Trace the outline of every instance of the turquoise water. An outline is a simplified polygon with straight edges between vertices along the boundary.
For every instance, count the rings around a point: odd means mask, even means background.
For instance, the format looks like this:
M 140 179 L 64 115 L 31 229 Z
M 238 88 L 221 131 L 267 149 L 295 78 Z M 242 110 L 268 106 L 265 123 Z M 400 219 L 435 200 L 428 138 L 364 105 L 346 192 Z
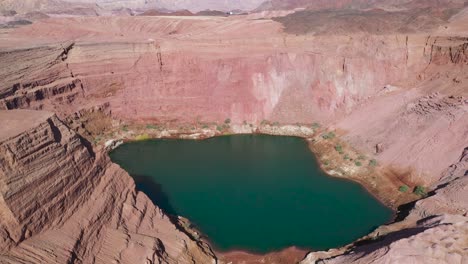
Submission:
M 184 216 L 197 226 L 217 250 L 225 251 L 239 249 L 262 253 L 292 246 L 321 250 L 344 245 L 368 233 L 378 226 L 392 219 L 392 211 L 380 203 L 358 184 L 346 180 L 330 177 L 320 171 L 315 159 L 304 140 L 299 138 L 258 135 L 236 135 L 219 137 L 201 141 L 185 140 L 153 140 L 124 144 L 110 154 L 112 160 L 120 165 L 134 177 L 138 189 L 148 195 L 155 203 L 171 214 Z

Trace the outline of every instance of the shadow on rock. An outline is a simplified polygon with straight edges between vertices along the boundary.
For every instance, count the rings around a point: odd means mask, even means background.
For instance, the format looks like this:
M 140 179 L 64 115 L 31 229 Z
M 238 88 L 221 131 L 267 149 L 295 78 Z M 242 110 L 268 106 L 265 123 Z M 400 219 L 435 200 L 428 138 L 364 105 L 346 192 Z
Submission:
M 137 190 L 142 192 L 146 194 L 150 198 L 152 202 L 163 210 L 167 214 L 173 216 L 177 216 L 177 212 L 172 206 L 167 195 L 163 190 L 161 184 L 155 182 L 150 179 L 150 177 L 142 175 L 132 175 L 135 181 Z

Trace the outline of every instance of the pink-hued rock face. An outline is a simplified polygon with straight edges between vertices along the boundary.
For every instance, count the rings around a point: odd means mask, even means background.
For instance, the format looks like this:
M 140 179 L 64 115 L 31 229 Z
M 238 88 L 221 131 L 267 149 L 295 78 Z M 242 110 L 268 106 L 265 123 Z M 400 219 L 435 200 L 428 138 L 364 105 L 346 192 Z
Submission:
M 93 147 L 60 121 L 92 109 L 105 110 L 113 122 L 131 124 L 189 124 L 212 122 L 223 123 L 228 117 L 233 127 L 251 123 L 250 131 L 264 120 L 288 124 L 302 123 L 310 125 L 316 121 L 361 153 L 374 157 L 381 167 L 396 172 L 399 181 L 413 186 L 422 185 L 436 192 L 416 203 L 405 220 L 378 229 L 373 235 L 376 239 L 360 246 L 353 253 L 336 250 L 311 254 L 303 263 L 324 259 L 331 263 L 386 263 L 411 261 L 425 263 L 462 263 L 466 262 L 466 213 L 468 209 L 466 191 L 466 148 L 468 144 L 468 68 L 467 10 L 448 19 L 439 7 L 417 12 L 417 19 L 392 21 L 380 28 L 382 10 L 348 14 L 344 17 L 370 27 L 346 26 L 347 21 L 338 16 L 329 24 L 319 21 L 304 34 L 290 34 L 282 24 L 266 18 L 273 12 L 233 17 L 77 17 L 44 19 L 27 26 L 0 30 L 0 120 L 8 125 L 0 129 L 0 262 L 13 263 L 19 258 L 31 262 L 71 262 L 78 259 L 83 263 L 119 261 L 123 263 L 191 263 L 210 263 L 215 259 L 209 248 L 178 228 L 178 221 L 168 217 L 149 201 L 145 195 L 134 190 L 134 183 L 124 171 L 111 163 L 103 151 Z M 241 253 L 226 254 L 226 259 L 248 259 L 253 262 L 268 259 L 295 259 L 303 251 L 292 249 L 263 257 Z M 402 21 L 413 21 L 409 24 L 401 31 Z M 338 6 L 355 1 L 332 2 Z M 422 3 L 413 0 L 405 8 Z M 398 16 L 412 15 L 405 11 Z
M 415 52 L 414 57 L 407 58 L 408 49 L 404 36 L 357 36 L 353 38 L 344 36 L 308 37 L 286 35 L 279 37 L 280 25 L 272 21 L 228 19 L 221 18 L 213 19 L 189 18 L 184 19 L 164 18 L 90 18 L 86 19 L 65 19 L 40 22 L 28 28 L 19 29 L 14 34 L 20 38 L 38 34 L 61 41 L 72 38 L 82 39 L 71 46 L 65 62 L 56 65 L 68 65 L 61 71 L 81 81 L 84 93 L 94 98 L 108 97 L 116 117 L 135 120 L 186 121 L 200 117 L 207 121 L 219 121 L 231 116 L 234 122 L 250 122 L 257 123 L 264 119 L 294 123 L 329 119 L 338 112 L 347 112 L 361 100 L 372 94 L 377 90 L 420 67 L 426 59 Z M 71 28 L 88 22 L 90 26 L 87 30 L 80 27 L 75 31 Z M 117 31 L 107 31 L 107 23 L 115 24 Z M 416 45 L 421 45 L 422 39 L 414 39 Z M 132 39 L 136 43 L 126 43 L 123 39 Z M 370 51 L 367 46 L 375 46 Z M 401 67 L 398 71 L 392 70 Z
M 129 9 L 138 10 L 156 9 L 167 10 L 180 10 L 185 9 L 194 12 L 198 12 L 204 10 L 217 10 L 222 11 L 239 10 L 248 11 L 257 8 L 264 0 L 231 0 L 227 1 L 207 0 L 180 0 L 176 1 L 168 0 L 23 0 L 19 1 L 15 0 L 3 0 L 0 4 L 0 10 L 14 10 L 19 13 L 24 13 L 36 11 L 42 11 L 54 13 L 66 13 L 80 15 L 77 11 L 84 8 L 98 13 L 107 14 L 109 10 Z
M 172 221 L 143 194 L 135 192 L 133 181 L 128 174 L 99 152 L 95 153 L 79 136 L 65 126 L 53 113 L 48 112 L 17 110 L 19 111 L 0 111 L 1 120 L 15 127 L 15 130 L 4 128 L 0 130 L 2 137 L 0 144 L 0 200 L 1 216 L 0 220 L 1 250 L 0 263 L 15 263 L 18 258 L 31 263 L 65 263 L 79 259 L 83 263 L 109 263 L 116 261 L 123 263 L 169 262 L 174 263 L 213 263 L 214 259 L 208 248 L 194 241 L 187 235 L 176 228 Z

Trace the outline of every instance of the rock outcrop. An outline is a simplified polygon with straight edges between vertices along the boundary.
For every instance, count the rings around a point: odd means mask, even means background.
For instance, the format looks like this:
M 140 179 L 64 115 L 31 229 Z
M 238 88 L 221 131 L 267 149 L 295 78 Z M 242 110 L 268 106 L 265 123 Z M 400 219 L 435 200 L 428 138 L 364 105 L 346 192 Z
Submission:
M 259 132 L 310 137 L 315 131 L 311 123 L 318 122 L 323 130 L 332 131 L 358 152 L 371 155 L 378 167 L 391 170 L 398 181 L 412 186 L 423 185 L 435 192 L 400 212 L 399 222 L 382 227 L 349 250 L 313 253 L 303 262 L 347 263 L 351 262 L 384 263 L 410 261 L 460 263 L 466 262 L 467 165 L 465 152 L 460 160 L 460 153 L 468 144 L 467 9 L 452 17 L 452 10 L 438 9 L 419 9 L 415 20 L 411 11 L 399 12 L 393 24 L 381 26 L 382 17 L 394 15 L 393 11 L 379 10 L 352 13 L 350 21 L 359 20 L 358 27 L 347 27 L 348 12 L 329 25 L 320 19 L 307 34 L 288 34 L 281 23 L 253 16 L 239 17 L 87 17 L 49 18 L 16 29 L 0 29 L 0 109 L 0 120 L 8 125 L 0 127 L 0 258 L 0 262 L 79 263 L 211 263 L 216 259 L 206 245 L 193 239 L 188 230 L 181 231 L 178 221 L 164 214 L 141 193 L 135 191 L 133 181 L 126 172 L 110 162 L 103 150 L 91 145 L 81 136 L 96 136 L 108 127 L 119 129 L 121 124 L 152 124 L 171 125 L 203 123 L 215 127 L 228 119 L 234 133 L 252 132 L 264 121 L 273 125 L 260 127 Z M 270 259 L 282 259 L 287 253 L 273 254 Z M 407 26 L 410 30 L 400 31 L 390 25 Z M 204 136 L 214 135 L 209 128 Z M 398 186 L 386 186 L 396 192 Z M 235 253 L 233 259 L 245 255 Z M 14 109 L 32 109 L 36 112 Z M 195 134 L 184 137 L 202 137 Z
M 430 263 L 468 263 L 468 257 L 468 216 L 468 148 L 466 148 L 458 162 L 450 166 L 443 174 L 441 185 L 428 197 L 418 201 L 413 205 L 406 205 L 413 207 L 402 221 L 378 228 L 369 239 L 358 243 L 343 254 L 329 259 L 323 256 L 333 252 L 310 253 L 306 259 L 301 262 L 302 264 L 315 263 L 419 263 L 423 264 Z
M 0 213 L 0 262 L 5 263 L 191 263 L 214 263 L 215 259 L 208 246 L 192 239 L 190 235 L 179 229 L 177 219 L 172 219 L 154 205 L 144 193 L 136 192 L 134 183 L 130 176 L 116 165 L 111 163 L 106 154 L 95 152 L 87 142 L 68 128 L 51 112 L 20 110 L 12 111 L 0 111 L 0 119 L 5 125 L 0 130 Z

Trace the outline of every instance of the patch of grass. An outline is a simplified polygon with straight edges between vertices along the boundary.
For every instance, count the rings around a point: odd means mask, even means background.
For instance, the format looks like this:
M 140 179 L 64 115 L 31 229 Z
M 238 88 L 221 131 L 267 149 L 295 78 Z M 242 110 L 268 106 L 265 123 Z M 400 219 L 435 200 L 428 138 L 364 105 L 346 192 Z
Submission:
M 329 132 L 322 135 L 323 140 L 324 139 L 332 139 L 336 137 L 334 136 L 336 136 L 334 132 Z
M 362 164 L 360 161 L 356 161 L 355 164 L 355 165 L 359 167 L 363 165 Z
M 146 125 L 146 128 L 149 129 L 158 129 L 158 126 L 157 125 L 153 125 L 150 124 Z
M 321 126 L 319 123 L 315 122 L 311 125 L 311 128 L 316 129 L 320 128 Z
M 343 149 L 341 145 L 340 144 L 336 144 L 338 145 L 335 145 L 335 150 L 341 154 L 343 153 Z
M 401 185 L 403 186 L 400 186 L 398 190 L 403 193 L 406 193 L 409 189 L 410 188 L 406 185 Z
M 135 140 L 137 141 L 141 141 L 150 139 L 149 135 L 147 134 L 144 134 L 136 136 Z
M 419 185 L 414 188 L 413 193 L 422 197 L 428 196 L 427 195 L 426 188 L 423 186 L 422 186 Z
M 226 124 L 230 124 L 231 123 L 231 119 L 229 118 L 228 118 L 223 122 Z
M 369 162 L 369 166 L 376 167 L 378 164 L 377 160 L 373 159 L 372 158 Z

